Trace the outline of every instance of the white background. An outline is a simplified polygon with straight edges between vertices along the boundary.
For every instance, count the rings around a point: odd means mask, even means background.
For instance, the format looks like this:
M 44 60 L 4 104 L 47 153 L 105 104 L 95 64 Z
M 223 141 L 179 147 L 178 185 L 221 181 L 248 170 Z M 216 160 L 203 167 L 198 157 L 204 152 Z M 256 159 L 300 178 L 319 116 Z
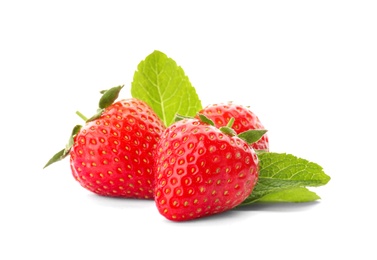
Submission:
M 0 8 L 1 163 L 0 194 L 0 259 L 303 259 L 376 259 L 376 141 L 377 32 L 376 1 L 132 1 L 38 1 L 0 1 Z M 122 98 L 129 97 L 133 74 L 139 62 L 155 50 L 160 50 L 176 61 L 189 77 L 204 105 L 231 100 L 251 107 L 268 130 L 272 151 L 289 153 L 319 163 L 332 179 L 326 186 L 314 189 L 323 199 L 315 203 L 256 205 L 195 221 L 180 223 L 170 222 L 160 215 L 152 201 L 98 197 L 83 189 L 71 176 L 68 159 L 42 170 L 48 159 L 65 145 L 73 125 L 83 122 L 75 114 L 76 109 L 89 116 L 96 111 L 100 90 L 123 84 Z

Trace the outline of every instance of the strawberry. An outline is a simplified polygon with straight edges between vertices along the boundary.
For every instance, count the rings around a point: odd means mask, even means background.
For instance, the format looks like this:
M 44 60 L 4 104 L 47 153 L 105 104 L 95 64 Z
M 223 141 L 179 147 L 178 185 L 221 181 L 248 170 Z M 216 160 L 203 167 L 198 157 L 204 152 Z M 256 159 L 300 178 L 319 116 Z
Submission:
M 232 128 L 236 131 L 237 134 L 244 132 L 251 129 L 265 129 L 258 117 L 247 107 L 240 105 L 235 104 L 231 102 L 223 103 L 209 105 L 198 112 L 204 115 L 210 119 L 215 123 L 216 127 L 220 127 L 224 126 L 229 122 L 230 118 L 234 118 L 235 120 Z M 269 151 L 269 141 L 268 137 L 265 133 L 260 140 L 252 144 L 252 147 L 257 150 Z
M 153 152 L 164 128 L 162 122 L 154 112 L 145 102 L 133 98 L 125 99 L 112 103 L 117 94 L 101 105 L 100 100 L 100 111 L 96 116 L 88 120 L 84 127 L 76 126 L 70 139 L 70 144 L 51 159 L 45 167 L 56 161 L 60 160 L 69 155 L 70 159 L 70 168 L 75 179 L 85 188 L 99 195 L 121 197 L 153 199 L 154 182 L 153 161 Z M 105 91 L 103 98 L 107 96 Z
M 155 165 L 156 180 L 155 195 L 155 202 L 160 213 L 169 220 L 178 221 L 189 220 L 220 213 L 234 208 L 246 199 L 252 191 L 257 181 L 259 172 L 257 155 L 247 142 L 235 135 L 229 127 L 219 129 L 213 126 L 213 122 L 200 115 L 200 119 L 184 119 L 169 126 L 162 134 L 156 148 Z

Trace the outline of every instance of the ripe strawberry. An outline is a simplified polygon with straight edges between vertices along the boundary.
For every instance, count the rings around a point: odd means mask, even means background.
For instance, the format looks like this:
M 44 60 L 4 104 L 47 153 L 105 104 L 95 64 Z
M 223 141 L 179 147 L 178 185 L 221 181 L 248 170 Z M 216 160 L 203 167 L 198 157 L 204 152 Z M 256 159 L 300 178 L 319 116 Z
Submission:
M 163 133 L 156 149 L 155 164 L 156 179 L 155 196 L 155 202 L 160 213 L 168 219 L 176 221 L 190 220 L 223 212 L 231 209 L 243 202 L 251 193 L 257 181 L 259 172 L 257 155 L 244 140 L 221 131 L 217 128 L 209 124 L 196 119 L 184 119 L 169 126 Z
M 153 152 L 159 139 L 160 135 L 165 128 L 161 121 L 148 105 L 142 101 L 132 98 L 130 99 L 124 99 L 109 105 L 105 108 L 95 117 L 87 122 L 83 127 L 79 126 L 73 132 L 71 139 L 71 145 L 67 148 L 62 150 L 58 156 L 59 160 L 70 154 L 70 165 L 74 178 L 85 188 L 99 195 L 121 197 L 153 199 L 154 182 L 153 161 Z
M 217 127 L 225 126 L 232 116 L 235 120 L 232 128 L 239 134 L 245 131 L 252 129 L 265 129 L 258 117 L 247 107 L 240 105 L 235 104 L 231 102 L 226 103 L 222 103 L 209 105 L 202 109 L 199 113 L 204 115 L 213 121 Z M 261 137 L 260 140 L 252 144 L 252 147 L 257 150 L 262 150 L 269 151 L 269 140 L 266 134 Z

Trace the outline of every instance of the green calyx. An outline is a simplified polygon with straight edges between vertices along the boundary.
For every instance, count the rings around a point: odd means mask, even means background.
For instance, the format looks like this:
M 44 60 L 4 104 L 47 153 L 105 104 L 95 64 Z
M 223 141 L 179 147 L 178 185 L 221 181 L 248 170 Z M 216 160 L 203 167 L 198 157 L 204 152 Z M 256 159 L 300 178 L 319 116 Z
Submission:
M 94 115 L 90 118 L 85 121 L 88 122 L 89 122 L 94 120 L 100 117 L 105 109 L 113 103 L 118 97 L 121 90 L 124 86 L 123 84 L 122 86 L 120 86 L 114 87 L 108 90 L 104 90 L 99 93 L 103 94 L 99 102 L 99 107 L 97 110 L 96 114 Z
M 209 118 L 202 114 L 198 114 L 199 119 L 204 123 L 208 124 L 212 126 L 215 126 L 214 122 Z
M 73 129 L 70 136 L 67 144 L 65 148 L 56 153 L 46 164 L 43 168 L 45 168 L 50 165 L 65 158 L 69 153 L 70 150 L 73 145 L 74 141 L 74 137 L 78 134 L 82 127 L 81 125 L 76 125 Z
M 112 104 L 118 97 L 121 90 L 124 86 L 125 85 L 121 85 L 121 86 L 114 87 L 108 90 L 101 91 L 100 93 L 104 94 L 103 95 L 100 100 L 99 103 L 99 108 L 102 109 L 106 108 Z
M 186 119 L 193 119 L 193 117 L 188 116 L 184 116 L 180 114 L 177 113 L 174 118 L 174 122 L 176 122 Z
M 235 119 L 232 117 L 229 121 L 227 125 L 219 128 L 220 131 L 230 136 L 236 136 L 248 143 L 250 145 L 258 141 L 267 131 L 268 130 L 264 130 L 256 129 L 248 130 L 239 134 L 237 134 L 235 130 L 232 127 L 234 123 Z M 199 117 L 202 122 L 207 123 L 213 126 L 215 126 L 214 122 L 203 114 L 198 114 Z
M 248 143 L 251 144 L 256 142 L 260 140 L 262 137 L 267 131 L 267 130 L 258 129 L 254 129 L 252 130 L 248 130 L 239 134 L 238 133 L 238 137 L 244 140 Z
M 99 102 L 99 107 L 95 115 L 88 119 L 81 112 L 77 111 L 76 114 L 87 123 L 96 119 L 100 117 L 105 109 L 111 105 L 118 97 L 120 92 L 124 85 L 120 86 L 114 87 L 108 90 L 104 90 L 100 92 L 102 95 Z M 56 153 L 46 164 L 43 168 L 45 168 L 50 165 L 65 158 L 69 153 L 73 145 L 74 141 L 74 137 L 81 131 L 82 125 L 76 125 L 73 129 L 69 138 L 68 142 L 65 147 L 65 148 Z
M 235 130 L 232 127 L 234 123 L 235 119 L 232 117 L 229 121 L 227 125 L 219 128 L 220 131 L 225 134 L 231 136 L 236 136 L 248 143 L 250 145 L 256 142 L 261 139 L 261 138 L 267 131 L 268 130 L 262 129 L 254 129 L 248 130 L 239 134 L 237 134 Z M 214 122 L 209 118 L 203 114 L 198 113 L 197 116 L 198 116 L 200 121 L 209 125 L 214 126 L 215 126 Z M 185 119 L 192 119 L 193 117 L 184 116 L 177 114 L 176 113 L 175 120 L 176 122 Z
M 237 136 L 237 134 L 233 128 L 232 127 L 234 123 L 235 118 L 234 120 L 233 116 L 229 121 L 227 125 L 219 128 L 221 132 L 222 132 L 228 135 L 233 136 Z

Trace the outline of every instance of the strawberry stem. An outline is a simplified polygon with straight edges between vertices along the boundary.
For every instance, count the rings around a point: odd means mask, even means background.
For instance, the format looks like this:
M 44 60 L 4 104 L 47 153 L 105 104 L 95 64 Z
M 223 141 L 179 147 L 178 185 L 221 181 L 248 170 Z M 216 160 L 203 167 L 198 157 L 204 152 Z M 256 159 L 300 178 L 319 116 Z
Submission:
M 233 125 L 235 120 L 233 116 L 229 121 L 227 125 L 227 127 L 232 128 Z
M 232 117 L 227 124 L 228 125 L 219 128 L 221 132 L 222 132 L 230 136 L 236 136 L 237 134 L 233 128 L 232 127 L 235 120 L 233 117 Z
M 88 119 L 88 118 L 84 116 L 81 112 L 77 111 L 76 112 L 76 113 L 79 117 L 85 121 L 89 120 Z

